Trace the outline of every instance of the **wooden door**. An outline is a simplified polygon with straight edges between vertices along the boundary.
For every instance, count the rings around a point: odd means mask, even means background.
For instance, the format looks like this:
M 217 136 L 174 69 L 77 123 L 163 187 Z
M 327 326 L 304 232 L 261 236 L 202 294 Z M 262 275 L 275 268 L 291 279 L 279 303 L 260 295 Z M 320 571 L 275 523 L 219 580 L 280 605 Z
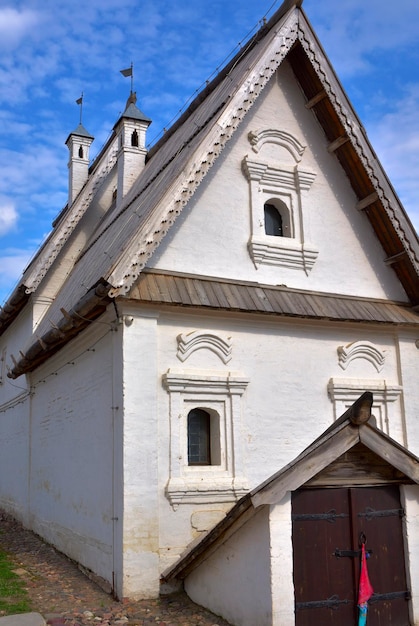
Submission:
M 403 511 L 400 504 L 399 489 L 396 485 L 383 487 L 315 489 L 299 490 L 293 494 L 292 505 L 294 575 L 296 626 L 312 626 L 317 623 L 326 626 L 352 626 L 357 623 L 357 600 L 360 569 L 360 538 L 364 535 L 366 542 L 368 573 L 375 592 L 369 603 L 367 626 L 409 626 L 408 605 L 409 594 L 406 581 L 402 526 Z

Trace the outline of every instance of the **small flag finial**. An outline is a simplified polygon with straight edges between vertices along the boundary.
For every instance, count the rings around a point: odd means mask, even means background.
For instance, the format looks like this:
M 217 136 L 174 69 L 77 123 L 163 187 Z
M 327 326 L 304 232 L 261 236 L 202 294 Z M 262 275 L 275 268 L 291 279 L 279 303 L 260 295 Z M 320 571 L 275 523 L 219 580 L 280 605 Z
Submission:
M 131 79 L 131 88 L 130 90 L 132 94 L 133 90 L 133 64 L 131 61 L 131 65 L 129 68 L 120 70 L 120 73 L 125 77 L 130 77 Z
M 76 104 L 79 105 L 80 105 L 80 124 L 82 124 L 82 117 L 83 99 L 83 91 L 81 95 L 76 101 Z

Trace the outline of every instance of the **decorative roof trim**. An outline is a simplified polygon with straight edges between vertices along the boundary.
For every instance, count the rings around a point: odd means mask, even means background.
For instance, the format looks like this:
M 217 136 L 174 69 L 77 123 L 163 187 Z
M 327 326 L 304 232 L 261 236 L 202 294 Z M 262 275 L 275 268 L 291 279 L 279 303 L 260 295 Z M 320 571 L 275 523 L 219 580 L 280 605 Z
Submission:
M 298 38 L 314 69 L 353 146 L 363 165 L 384 209 L 385 210 L 417 273 L 419 276 L 419 260 L 408 239 L 401 223 L 391 203 L 387 194 L 399 205 L 398 201 L 391 189 L 390 185 L 384 176 L 377 176 L 377 169 L 382 172 L 382 168 L 369 146 L 364 130 L 357 122 L 357 117 L 351 109 L 350 103 L 345 98 L 338 80 L 333 74 L 329 75 L 327 71 L 330 65 L 320 46 L 313 38 L 311 28 L 302 15 L 299 23 Z
M 144 245 L 139 247 L 137 242 L 133 242 L 106 278 L 113 287 L 109 294 L 111 298 L 128 293 L 152 254 L 189 201 L 228 141 L 233 135 L 236 129 L 282 62 L 297 39 L 298 33 L 298 10 L 294 7 L 285 20 L 270 33 L 271 41 L 250 70 L 247 79 L 242 83 L 223 108 L 219 117 L 214 119 L 211 128 L 195 152 L 189 166 L 178 178 L 174 186 L 170 188 L 159 204 L 168 208 L 163 215 L 159 214 L 145 236 Z
M 101 165 L 95 169 L 95 173 L 91 175 L 72 205 L 63 215 L 61 224 L 52 232 L 50 237 L 39 252 L 39 256 L 34 258 L 33 266 L 23 278 L 23 282 L 26 288 L 26 294 L 34 293 L 53 263 L 64 245 L 87 210 L 98 188 L 115 164 L 117 159 L 117 145 L 116 140 L 114 145 L 105 155 L 106 157 Z

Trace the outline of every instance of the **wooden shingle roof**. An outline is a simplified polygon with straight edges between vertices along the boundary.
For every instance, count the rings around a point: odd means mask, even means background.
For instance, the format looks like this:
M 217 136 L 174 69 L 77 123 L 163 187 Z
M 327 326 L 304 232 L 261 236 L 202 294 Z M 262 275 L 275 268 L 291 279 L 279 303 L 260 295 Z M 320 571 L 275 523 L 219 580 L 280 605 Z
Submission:
M 130 298 L 146 303 L 228 310 L 282 316 L 354 322 L 395 324 L 400 325 L 419 325 L 419 314 L 407 305 L 384 300 L 361 298 L 293 289 L 285 287 L 263 285 L 256 283 L 245 283 L 237 281 L 219 280 L 207 277 L 198 277 L 191 275 L 172 274 L 145 270 L 130 293 Z
M 60 292 L 37 329 L 37 337 L 51 338 L 51 322 L 54 327 L 67 326 L 62 311 L 83 309 L 86 318 L 92 319 L 104 309 L 97 305 L 98 289 L 104 306 L 109 299 L 129 294 L 154 252 L 166 235 L 247 113 L 284 59 L 288 59 L 306 98 L 306 105 L 318 119 L 329 142 L 329 151 L 335 154 L 346 173 L 359 200 L 357 209 L 365 211 L 385 252 L 386 262 L 394 269 L 413 306 L 419 306 L 419 240 L 405 212 L 379 163 L 362 126 L 351 106 L 301 7 L 301 1 L 286 0 L 276 13 L 244 47 L 195 100 L 183 115 L 150 152 L 144 169 L 120 206 L 111 208 L 87 240 Z M 115 137 L 111 137 L 110 142 L 92 168 L 90 177 L 75 203 L 61 214 L 52 233 L 22 277 L 22 281 L 0 313 L 0 332 L 4 331 L 25 305 L 28 298 L 39 286 L 89 205 L 89 200 L 102 179 L 114 165 L 116 157 Z M 23 357 L 10 374 L 26 371 L 28 366 Z M 29 350 L 36 353 L 38 340 L 35 336 Z M 364 316 L 375 315 L 372 304 Z M 254 305 L 257 311 L 262 302 L 269 303 L 267 298 Z M 232 284 L 229 297 L 239 289 Z M 308 307 L 310 298 L 306 295 L 303 306 Z M 86 309 L 91 295 L 92 308 Z M 296 309 L 299 305 L 296 296 L 293 301 Z M 361 316 L 361 304 L 356 307 Z M 54 343 L 57 349 L 63 342 Z

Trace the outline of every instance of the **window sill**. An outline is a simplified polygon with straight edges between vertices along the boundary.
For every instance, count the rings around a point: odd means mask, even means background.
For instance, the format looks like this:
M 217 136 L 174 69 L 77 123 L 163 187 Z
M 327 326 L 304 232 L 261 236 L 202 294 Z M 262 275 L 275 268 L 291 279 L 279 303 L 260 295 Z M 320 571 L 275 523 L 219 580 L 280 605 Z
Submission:
M 267 236 L 261 237 L 253 236 L 248 245 L 250 254 L 256 266 L 264 264 L 285 267 L 292 269 L 303 270 L 307 273 L 311 270 L 317 258 L 319 251 L 313 245 L 306 243 L 302 244 L 295 239 L 284 237 Z
M 244 478 L 219 478 L 208 476 L 204 478 L 200 479 L 196 477 L 189 479 L 178 478 L 170 479 L 166 489 L 166 494 L 169 500 L 172 505 L 210 503 L 235 502 L 248 492 L 249 488 Z

